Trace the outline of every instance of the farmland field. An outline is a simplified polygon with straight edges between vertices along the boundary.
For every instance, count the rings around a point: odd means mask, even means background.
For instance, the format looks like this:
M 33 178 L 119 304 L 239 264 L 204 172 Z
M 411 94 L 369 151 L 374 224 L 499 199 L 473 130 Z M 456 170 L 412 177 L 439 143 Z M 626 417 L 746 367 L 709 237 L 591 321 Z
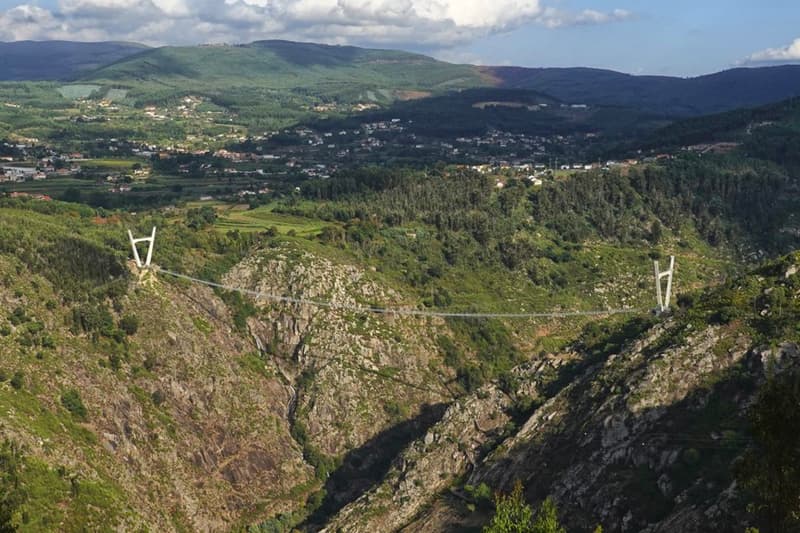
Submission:
M 113 88 L 108 90 L 104 98 L 111 101 L 118 101 L 123 100 L 126 98 L 129 91 L 126 89 L 117 89 Z
M 298 236 L 312 236 L 320 233 L 327 223 L 323 221 L 310 219 L 277 213 L 273 213 L 271 206 L 265 206 L 250 210 L 241 205 L 218 208 L 220 217 L 215 226 L 222 231 L 236 230 L 244 232 L 262 232 L 274 227 L 282 234 L 286 234 L 292 231 Z
M 70 99 L 74 99 L 87 98 L 100 89 L 102 86 L 89 84 L 77 84 L 75 85 L 66 85 L 58 88 L 58 92 L 65 98 Z
M 137 163 L 141 164 L 145 161 L 142 159 L 119 159 L 106 158 L 102 159 L 93 159 L 79 162 L 83 168 L 95 170 L 98 169 L 119 170 L 117 171 L 130 170 Z

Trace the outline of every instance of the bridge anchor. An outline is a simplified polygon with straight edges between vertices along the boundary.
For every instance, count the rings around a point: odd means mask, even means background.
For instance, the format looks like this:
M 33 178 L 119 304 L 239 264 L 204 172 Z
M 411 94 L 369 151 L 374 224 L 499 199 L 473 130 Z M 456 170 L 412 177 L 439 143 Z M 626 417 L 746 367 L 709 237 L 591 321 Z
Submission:
M 668 312 L 671 298 L 672 283 L 675 264 L 675 257 L 670 255 L 670 264 L 669 269 L 663 272 L 660 270 L 659 261 L 654 261 L 657 302 L 658 307 L 656 309 L 656 313 L 663 313 Z M 665 295 L 662 295 L 662 280 L 666 278 L 667 282 Z
M 139 269 L 149 269 L 151 264 L 152 257 L 156 232 L 156 227 L 153 227 L 151 235 L 149 237 L 139 238 L 138 239 L 134 238 L 132 232 L 128 229 L 128 234 L 136 264 Z M 137 245 L 142 242 L 148 242 L 148 249 L 145 261 L 142 262 Z

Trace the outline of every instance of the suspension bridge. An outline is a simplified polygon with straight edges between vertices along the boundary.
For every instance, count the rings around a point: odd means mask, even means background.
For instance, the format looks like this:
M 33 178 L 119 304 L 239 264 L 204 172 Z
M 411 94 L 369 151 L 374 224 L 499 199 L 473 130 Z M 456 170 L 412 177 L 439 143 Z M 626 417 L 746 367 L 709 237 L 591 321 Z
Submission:
M 128 234 L 135 262 L 140 269 L 149 270 L 189 282 L 223 290 L 235 292 L 260 300 L 281 304 L 292 304 L 309 306 L 331 310 L 384 315 L 421 317 L 480 319 L 526 319 L 606 316 L 625 314 L 636 314 L 652 311 L 648 309 L 627 308 L 588 310 L 535 312 L 459 312 L 424 310 L 405 307 L 388 307 L 366 306 L 275 294 L 238 287 L 203 279 L 151 265 L 157 228 L 153 227 L 150 237 L 135 238 L 129 229 Z M 671 255 L 669 269 L 661 272 L 658 261 L 654 261 L 657 306 L 656 312 L 663 313 L 669 310 L 675 264 L 675 258 Z M 142 260 L 138 248 L 138 243 L 148 243 L 146 259 Z M 663 282 L 666 278 L 666 290 L 663 289 Z

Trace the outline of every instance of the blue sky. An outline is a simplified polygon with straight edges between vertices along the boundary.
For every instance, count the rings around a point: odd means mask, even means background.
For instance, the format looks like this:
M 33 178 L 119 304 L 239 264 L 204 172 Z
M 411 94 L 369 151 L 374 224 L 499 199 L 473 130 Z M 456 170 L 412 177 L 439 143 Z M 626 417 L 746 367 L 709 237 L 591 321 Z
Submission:
M 241 42 L 266 38 L 277 38 L 410 49 L 453 61 L 500 65 L 541 66 L 593 66 L 640 74 L 699 75 L 743 64 L 754 65 L 800 61 L 800 3 L 796 0 L 676 0 L 668 1 L 602 0 L 37 0 L 0 0 L 0 40 L 61 38 L 79 40 L 129 40 L 152 44 L 196 44 L 202 42 Z

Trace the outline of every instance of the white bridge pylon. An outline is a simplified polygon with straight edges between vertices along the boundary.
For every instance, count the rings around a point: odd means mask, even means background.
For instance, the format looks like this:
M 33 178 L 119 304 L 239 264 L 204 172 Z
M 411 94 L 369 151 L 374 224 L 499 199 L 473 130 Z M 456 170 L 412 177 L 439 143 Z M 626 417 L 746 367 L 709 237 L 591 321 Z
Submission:
M 138 239 L 134 238 L 132 232 L 128 229 L 128 233 L 135 261 L 137 265 L 140 269 L 147 269 L 150 267 L 154 246 L 156 231 L 156 227 L 153 227 L 151 235 L 149 237 L 139 238 Z M 145 262 L 142 262 L 137 245 L 142 242 L 148 242 L 148 249 Z
M 661 313 L 667 312 L 669 309 L 671 295 L 673 275 L 675 264 L 675 257 L 670 255 L 670 265 L 668 271 L 660 272 L 659 261 L 654 261 L 657 302 L 658 306 L 657 311 Z M 662 281 L 665 277 L 667 279 L 666 292 L 662 297 Z

